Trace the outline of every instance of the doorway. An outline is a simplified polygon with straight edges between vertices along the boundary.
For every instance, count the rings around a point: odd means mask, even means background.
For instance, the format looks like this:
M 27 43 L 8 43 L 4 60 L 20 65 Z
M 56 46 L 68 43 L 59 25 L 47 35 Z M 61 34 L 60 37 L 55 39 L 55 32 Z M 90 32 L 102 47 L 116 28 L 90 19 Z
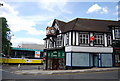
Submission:
M 64 70 L 65 68 L 65 62 L 63 58 L 53 58 L 52 63 L 52 70 Z
M 99 65 L 99 55 L 97 54 L 93 54 L 93 67 L 98 67 Z
M 53 70 L 57 70 L 59 65 L 59 59 L 55 58 L 53 58 L 52 68 Z

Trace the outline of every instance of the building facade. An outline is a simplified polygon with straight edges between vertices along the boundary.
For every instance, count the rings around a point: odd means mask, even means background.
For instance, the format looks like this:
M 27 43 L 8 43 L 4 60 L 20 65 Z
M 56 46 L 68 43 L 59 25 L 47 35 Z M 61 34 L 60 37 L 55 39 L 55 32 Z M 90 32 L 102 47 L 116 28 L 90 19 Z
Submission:
M 43 50 L 44 46 L 44 44 L 31 44 L 23 43 L 17 46 L 20 48 L 24 48 L 31 49 Z
M 112 35 L 112 41 L 113 45 L 112 43 L 113 48 L 113 52 L 115 55 L 115 66 L 120 67 L 120 21 L 118 21 L 118 25 L 114 25 L 109 27 L 111 31 Z
M 114 37 L 112 30 L 111 31 L 109 27 L 113 27 L 113 25 L 118 25 L 118 21 L 103 20 L 89 19 L 88 19 L 77 18 L 73 20 L 68 22 L 65 22 L 55 19 L 51 27 L 47 27 L 46 30 L 46 38 L 44 38 L 45 42 L 44 55 L 45 57 L 46 69 L 51 69 L 55 70 L 60 69 L 71 69 L 77 67 L 81 68 L 82 67 L 111 67 L 115 66 L 115 55 L 113 52 L 112 41 Z

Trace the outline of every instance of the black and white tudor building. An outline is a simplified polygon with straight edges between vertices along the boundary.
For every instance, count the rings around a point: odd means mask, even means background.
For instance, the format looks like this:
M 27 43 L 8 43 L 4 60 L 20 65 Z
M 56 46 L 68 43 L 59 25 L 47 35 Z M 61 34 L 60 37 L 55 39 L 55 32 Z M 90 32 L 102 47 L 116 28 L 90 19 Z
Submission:
M 119 40 L 120 38 L 120 26 L 118 22 L 118 21 L 105 20 L 87 19 L 79 18 L 77 18 L 73 20 L 68 22 L 65 22 L 55 19 L 51 27 L 47 27 L 46 30 L 46 38 L 44 38 L 45 42 L 44 54 L 46 59 L 45 60 L 46 65 L 46 69 L 55 69 L 53 70 L 60 69 L 65 69 L 79 67 L 111 67 L 115 66 L 115 54 L 113 53 L 112 40 L 114 39 Z

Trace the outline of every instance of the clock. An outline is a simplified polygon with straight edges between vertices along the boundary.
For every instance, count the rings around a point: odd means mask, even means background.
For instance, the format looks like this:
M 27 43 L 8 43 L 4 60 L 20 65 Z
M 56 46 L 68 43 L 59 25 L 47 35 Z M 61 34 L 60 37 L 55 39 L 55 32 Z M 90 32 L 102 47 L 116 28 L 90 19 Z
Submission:
M 51 33 L 54 34 L 55 32 L 54 28 L 53 30 L 52 28 Z

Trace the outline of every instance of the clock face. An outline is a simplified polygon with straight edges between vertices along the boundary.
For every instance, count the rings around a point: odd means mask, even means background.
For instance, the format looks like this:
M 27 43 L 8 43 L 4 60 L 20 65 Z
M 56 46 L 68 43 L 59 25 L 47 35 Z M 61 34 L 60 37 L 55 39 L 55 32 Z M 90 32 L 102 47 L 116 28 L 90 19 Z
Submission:
M 55 32 L 56 31 L 52 29 L 51 32 L 52 33 L 54 34 Z

